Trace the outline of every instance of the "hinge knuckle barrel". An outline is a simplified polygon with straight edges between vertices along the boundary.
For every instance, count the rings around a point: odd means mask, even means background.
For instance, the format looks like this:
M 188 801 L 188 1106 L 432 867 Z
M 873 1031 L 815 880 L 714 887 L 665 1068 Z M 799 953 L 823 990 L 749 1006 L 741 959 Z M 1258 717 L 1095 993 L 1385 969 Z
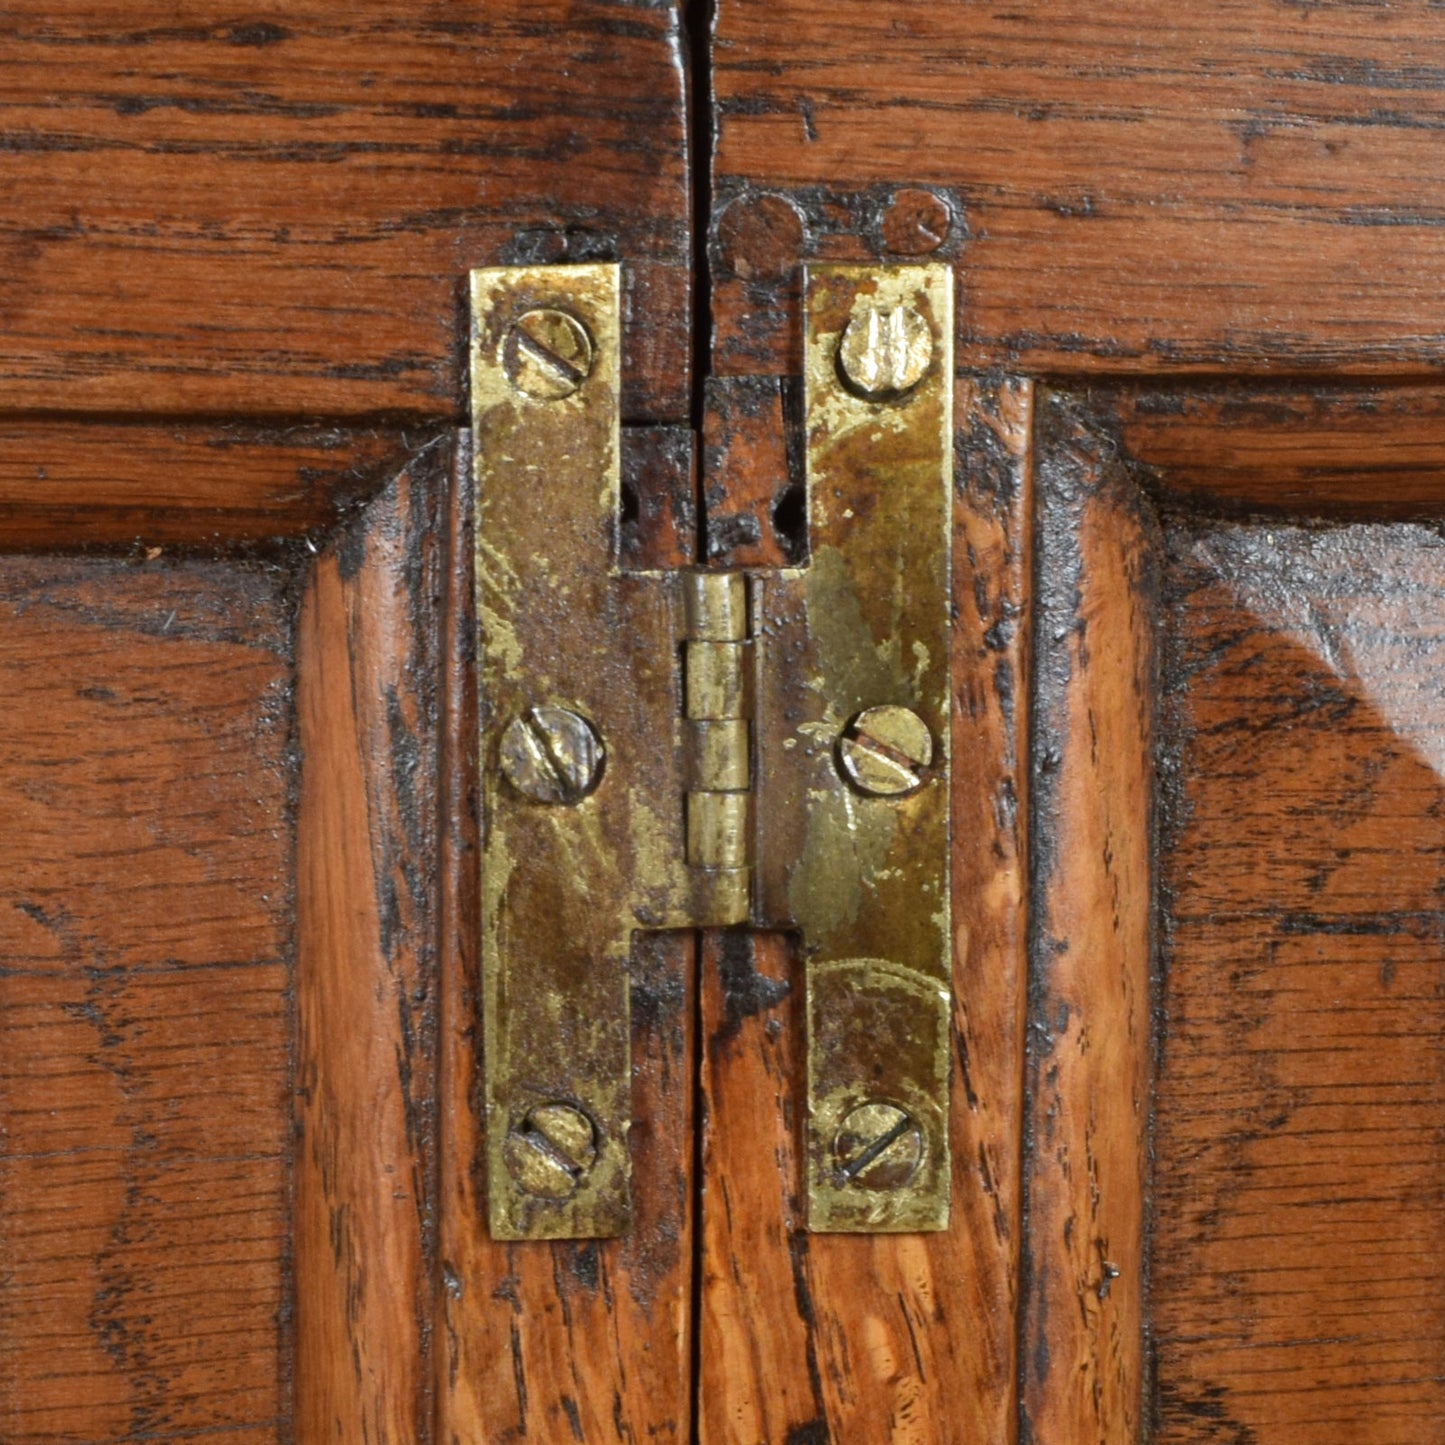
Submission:
M 745 923 L 750 915 L 754 836 L 752 799 L 751 734 L 753 645 L 749 639 L 747 578 L 741 573 L 695 572 L 685 574 L 684 710 L 686 722 L 688 792 L 685 799 L 687 864 L 697 871 L 693 893 L 701 913 L 711 925 Z
M 688 639 L 685 650 L 686 717 L 692 721 L 745 719 L 748 715 L 748 672 L 746 660 L 751 650 L 748 643 Z
M 750 831 L 751 821 L 751 798 L 748 793 L 698 792 L 689 793 L 687 800 L 688 861 L 698 867 L 709 869 L 741 869 L 750 865 L 752 856 Z
M 691 572 L 684 575 L 687 634 L 689 639 L 728 642 L 738 642 L 748 638 L 749 631 L 747 578 L 741 572 Z
M 750 741 L 750 722 L 743 717 L 704 720 L 690 720 L 687 725 L 688 741 L 688 784 L 691 791 L 726 793 L 746 792 L 751 787 Z

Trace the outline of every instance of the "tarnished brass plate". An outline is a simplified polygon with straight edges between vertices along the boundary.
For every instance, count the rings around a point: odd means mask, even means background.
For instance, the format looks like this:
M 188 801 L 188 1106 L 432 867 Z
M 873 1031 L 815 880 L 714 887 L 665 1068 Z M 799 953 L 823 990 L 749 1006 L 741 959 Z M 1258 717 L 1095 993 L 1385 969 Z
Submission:
M 807 986 L 809 1224 L 815 1231 L 897 1231 L 942 1228 L 948 1220 L 949 935 L 948 832 L 952 331 L 951 274 L 946 266 L 813 268 L 806 281 L 806 399 L 810 556 L 802 568 L 750 574 L 621 572 L 617 563 L 620 422 L 618 268 L 601 266 L 490 269 L 473 273 L 473 415 L 477 452 L 477 591 L 481 693 L 483 1023 L 490 1227 L 501 1238 L 577 1238 L 616 1234 L 627 1226 L 630 1065 L 627 967 L 633 930 L 742 924 L 795 928 L 803 944 Z
M 630 1073 L 628 966 L 633 929 L 692 926 L 683 801 L 686 785 L 676 671 L 684 626 L 680 579 L 621 574 L 616 559 L 619 477 L 619 268 L 603 265 L 484 269 L 473 273 L 472 405 L 476 444 L 476 587 L 479 624 L 483 1024 L 490 1227 L 502 1239 L 614 1236 L 628 1224 Z
M 808 1040 L 807 1181 L 811 1230 L 847 1232 L 919 1231 L 945 1228 L 949 1211 L 948 1083 L 951 960 L 949 878 L 949 663 L 952 413 L 952 274 L 946 264 L 890 267 L 817 266 L 806 275 L 805 409 L 810 560 L 802 570 L 759 574 L 757 708 L 759 912 L 768 923 L 796 927 L 805 956 Z

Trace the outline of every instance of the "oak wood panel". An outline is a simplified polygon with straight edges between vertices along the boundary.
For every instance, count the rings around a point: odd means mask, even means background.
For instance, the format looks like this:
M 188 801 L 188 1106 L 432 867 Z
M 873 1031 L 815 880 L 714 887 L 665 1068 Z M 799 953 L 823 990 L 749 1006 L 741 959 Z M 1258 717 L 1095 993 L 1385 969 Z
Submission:
M 257 564 L 5 558 L 0 563 L 0 672 L 7 695 L 0 926 L 0 1437 L 15 1444 L 216 1438 L 257 1445 L 290 1437 L 287 1268 L 289 1261 L 291 626 L 285 573 Z
M 952 1104 L 953 1197 L 951 1226 L 941 1234 L 872 1236 L 806 1234 L 799 1142 L 805 1076 L 799 967 L 781 936 L 708 935 L 703 954 L 703 1137 L 699 1437 L 707 1445 L 799 1445 L 884 1439 L 921 1445 L 1016 1438 L 1016 1309 L 1021 1232 L 1019 1163 L 1024 983 L 1024 741 L 1026 733 L 1029 384 L 970 380 L 959 387 L 954 737 L 955 1058 Z M 755 549 L 754 529 L 731 526 L 710 536 L 710 551 L 731 562 L 729 547 Z M 736 496 L 739 516 L 782 477 L 752 476 Z
M 0 418 L 0 539 L 11 549 L 74 549 L 95 545 L 134 544 L 221 548 L 288 537 L 325 536 L 345 513 L 374 496 L 399 467 L 408 447 L 395 431 L 309 423 L 280 424 L 152 422 L 86 423 L 73 418 Z
M 1161 882 L 1164 1028 L 1158 1076 L 1152 1296 L 1160 1442 L 1259 1441 L 1263 1445 L 1380 1445 L 1445 1439 L 1445 1308 L 1438 1283 L 1445 1254 L 1445 1068 L 1441 901 L 1445 888 L 1441 738 L 1445 736 L 1445 552 L 1437 526 L 1241 524 L 1180 513 L 1166 527 L 1162 740 L 1166 803 Z
M 1150 491 L 1179 507 L 1260 514 L 1361 516 L 1369 518 L 1438 516 L 1445 507 L 1445 393 L 1433 385 L 1303 385 L 1297 383 L 1246 389 L 1223 384 L 1162 391 L 1146 388 L 1096 396 L 1096 408 L 1108 414 L 1126 454 L 1148 468 Z
M 687 414 L 690 384 L 688 195 L 681 45 L 676 7 L 615 0 L 539 0 L 526 4 L 359 1 L 340 8 L 303 0 L 278 0 L 242 11 L 210 0 L 87 0 L 58 7 L 27 0 L 0 15 L 0 390 L 8 407 L 123 412 L 348 416 L 385 410 L 460 416 L 465 387 L 465 273 L 470 266 L 525 261 L 613 259 L 628 261 L 627 414 L 661 418 Z
M 1157 587 L 1156 528 L 1148 505 L 1088 416 L 1069 398 L 1050 393 L 1038 407 L 1034 731 L 1031 749 L 1032 881 L 1025 1163 L 1028 1232 L 1021 1326 L 1021 1438 L 1032 1443 L 1132 1442 L 1142 1438 L 1145 1378 L 1145 1231 L 1152 1057 L 1153 865 L 1152 817 Z
M 808 1255 L 816 1240 L 805 1232 L 800 1131 L 805 1059 L 802 1036 L 801 971 L 784 936 L 731 931 L 704 933 L 700 1003 L 702 1014 L 702 1163 L 698 1409 L 698 1445 L 729 1445 L 734 1442 L 830 1441 L 828 1383 L 815 1325 L 828 1330 L 834 1320 L 821 1319 L 809 1292 Z M 888 1323 L 884 1323 L 883 1373 L 906 1369 L 913 1361 L 887 1351 Z M 892 1320 L 907 1332 L 907 1305 L 901 1319 Z
M 864 0 L 720 0 L 713 47 L 716 138 L 714 177 L 719 198 L 773 191 L 793 200 L 809 222 L 796 230 L 802 255 L 834 243 L 821 216 L 834 195 L 927 186 L 956 198 L 962 364 L 1067 372 L 1165 370 L 1434 371 L 1445 353 L 1445 255 L 1437 240 L 1445 203 L 1439 160 L 1445 15 L 1432 7 L 1328 3 L 1291 8 L 1263 0 L 1205 0 L 1185 8 L 1160 0 L 1004 8 L 975 3 L 897 7 Z M 723 371 L 790 370 L 794 293 L 751 268 L 751 280 L 718 309 L 715 359 Z M 893 249 L 887 226 L 857 227 L 858 248 Z
M 297 705 L 301 765 L 297 841 L 296 1160 L 294 1222 L 298 1440 L 429 1442 L 433 1410 L 429 1352 L 436 1305 L 434 1283 L 437 1054 L 436 921 L 440 531 L 451 450 L 444 440 L 419 453 L 370 507 L 335 536 L 308 572 L 297 628 Z
M 438 1439 L 451 1445 L 474 1441 L 586 1442 L 689 1441 L 692 1437 L 692 1334 L 695 949 L 692 934 L 638 935 L 634 945 L 631 996 L 634 1091 L 631 1134 L 633 1223 L 624 1237 L 601 1241 L 507 1242 L 492 1240 L 487 1227 L 480 1004 L 478 815 L 471 453 L 468 440 L 460 437 L 446 520 L 448 553 L 444 663 L 445 712 L 440 953 L 442 999 L 441 1156 L 439 1238 L 442 1303 L 436 1360 L 439 1400 Z M 631 552 L 639 561 L 666 568 L 688 560 L 672 550 L 680 540 L 664 497 L 643 496 Z

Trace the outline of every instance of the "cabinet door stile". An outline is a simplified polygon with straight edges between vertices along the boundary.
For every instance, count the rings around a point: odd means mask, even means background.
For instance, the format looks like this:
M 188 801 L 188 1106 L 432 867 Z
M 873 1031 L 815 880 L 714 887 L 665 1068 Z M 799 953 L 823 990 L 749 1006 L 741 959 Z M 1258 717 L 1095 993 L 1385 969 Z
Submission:
M 950 1226 L 939 1234 L 856 1236 L 806 1232 L 800 1156 L 801 969 L 783 935 L 709 934 L 703 948 L 703 1131 L 700 1413 L 702 1441 L 852 1439 L 880 1431 L 919 1441 L 1010 1440 L 1015 1427 L 1015 1318 L 1020 1262 L 1021 1035 L 1023 1018 L 1028 618 L 1027 595 L 1031 385 L 981 382 L 960 380 L 955 494 L 954 757 L 955 1018 L 952 1042 L 953 1204 Z M 786 477 L 742 470 L 736 496 L 709 494 L 710 504 L 729 517 L 750 511 L 766 529 Z

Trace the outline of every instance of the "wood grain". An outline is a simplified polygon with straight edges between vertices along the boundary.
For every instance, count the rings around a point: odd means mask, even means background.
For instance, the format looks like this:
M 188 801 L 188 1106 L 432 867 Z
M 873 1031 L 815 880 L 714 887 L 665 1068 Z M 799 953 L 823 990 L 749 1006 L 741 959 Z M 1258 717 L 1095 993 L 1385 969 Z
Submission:
M 711 178 L 689 172 L 683 19 L 678 4 L 575 0 L 460 7 L 282 0 L 241 16 L 208 0 L 24 4 L 0 16 L 0 547 L 133 549 L 133 558 L 0 560 L 0 671 L 11 699 L 0 916 L 0 1435 L 8 1444 L 311 1440 L 1062 1445 L 1436 1445 L 1445 1418 L 1439 957 L 1445 407 L 1432 380 L 1445 353 L 1442 10 L 1258 0 L 1061 0 L 1046 12 L 840 0 L 720 0 L 713 43 L 715 107 L 699 99 L 691 124 L 716 145 Z M 640 939 L 633 959 L 636 1227 L 617 1242 L 498 1245 L 485 1232 L 480 1098 L 469 462 L 463 437 L 466 269 L 481 264 L 620 258 L 626 265 L 626 419 L 703 423 L 702 548 L 686 438 L 674 424 L 629 435 L 628 564 L 776 566 L 799 558 L 787 374 L 797 370 L 800 261 L 946 257 L 961 280 L 956 653 L 954 1219 L 947 1233 L 903 1239 L 806 1235 L 799 1195 L 800 1020 L 786 940 L 736 934 Z M 711 221 L 709 295 L 694 298 L 690 185 Z M 710 309 L 715 378 L 697 392 L 689 328 Z M 196 557 L 280 538 L 310 541 L 262 563 Z M 972 374 L 986 368 L 1065 378 L 1037 407 L 1033 387 Z
M 1445 878 L 1441 838 L 1445 556 L 1437 526 L 1236 524 L 1182 514 L 1169 521 L 1165 570 L 1162 751 L 1167 788 L 1161 890 L 1165 1028 L 1158 1081 L 1151 1326 L 1158 1357 L 1157 1439 L 1165 1443 L 1243 1441 L 1313 1445 L 1439 1440 L 1445 1415 L 1445 1311 L 1438 1284 L 1445 1243 L 1445 1169 L 1439 1143 L 1445 1108 L 1440 901 Z
M 1445 15 L 1430 8 L 1328 4 L 1292 9 L 1262 0 L 1205 0 L 1183 9 L 1164 0 L 1119 0 L 999 9 L 972 4 L 896 7 L 855 0 L 721 0 L 713 47 L 716 136 L 714 175 L 720 209 L 740 193 L 781 193 L 808 215 L 803 255 L 832 241 L 825 213 L 872 189 L 876 217 L 895 190 L 927 185 L 958 197 L 961 364 L 1068 373 L 1209 370 L 1239 374 L 1273 370 L 1435 372 L 1445 351 L 1445 255 L 1436 238 L 1445 213 L 1445 187 L 1437 162 Z M 795 314 L 788 289 L 742 286 L 717 312 L 715 363 L 725 373 L 785 369 Z M 854 230 L 861 249 L 886 249 L 887 231 L 876 220 Z
M 472 598 L 472 477 L 469 447 L 460 438 L 447 515 L 449 560 L 446 610 L 443 883 L 440 954 L 443 1019 L 441 1084 L 442 1166 L 439 1218 L 443 1310 L 436 1358 L 439 1398 L 438 1439 L 448 1445 L 474 1441 L 587 1442 L 688 1441 L 691 1437 L 693 1216 L 695 951 L 691 934 L 639 935 L 634 947 L 631 998 L 634 1074 L 632 1151 L 634 1218 L 629 1234 L 612 1240 L 508 1243 L 492 1240 L 486 1224 L 478 915 L 476 700 L 473 669 L 475 626 Z M 651 566 L 677 566 L 674 529 L 662 526 L 635 540 Z M 649 497 L 640 514 L 653 515 Z
M 1245 390 L 1225 384 L 1166 390 L 1128 389 L 1094 396 L 1095 407 L 1108 414 L 1124 453 L 1147 468 L 1152 492 L 1178 508 L 1301 516 L 1435 517 L 1445 506 L 1445 394 L 1428 385 L 1274 384 Z
M 619 565 L 625 571 L 678 567 L 691 561 L 696 556 L 698 528 L 698 478 L 696 437 L 689 426 L 639 426 L 622 428 L 621 437 L 618 548 Z
M 332 540 L 307 575 L 298 624 L 297 699 L 301 771 L 297 825 L 296 1134 L 294 1228 L 298 1438 L 308 1441 L 429 1441 L 432 1437 L 432 1379 L 428 1355 L 436 1306 L 433 1261 L 436 1200 L 436 947 L 439 526 L 451 447 L 435 444 L 415 457 L 376 501 Z
M 628 262 L 627 414 L 640 420 L 686 416 L 690 387 L 690 250 L 680 30 L 676 8 L 611 0 L 540 0 L 524 5 L 444 6 L 359 0 L 341 10 L 307 0 L 280 0 L 242 13 L 212 0 L 87 0 L 57 8 L 29 0 L 0 15 L 0 330 L 0 385 L 7 407 L 75 411 L 335 416 L 404 411 L 459 417 L 465 389 L 465 272 L 475 265 L 612 258 Z
M 703 955 L 703 1139 L 699 1439 L 707 1445 L 882 1440 L 923 1444 L 1016 1438 L 1015 1323 L 1021 1231 L 1018 1139 L 1021 1128 L 1024 955 L 1027 515 L 1031 390 L 1027 383 L 960 384 L 956 568 L 955 733 L 954 846 L 956 1055 L 952 1096 L 953 1207 L 948 1231 L 914 1236 L 810 1235 L 804 1231 L 799 1132 L 805 1074 L 798 966 L 781 936 L 708 934 Z
M 0 666 L 8 707 L 0 806 L 4 816 L 0 940 L 0 1437 L 16 1445 L 204 1437 L 257 1445 L 291 1438 L 288 1345 L 291 833 L 291 623 L 285 574 L 261 565 L 7 558 L 0 565 Z
M 800 434 L 794 424 L 799 406 L 790 407 L 781 377 L 746 377 L 711 378 L 706 385 L 703 432 L 703 556 L 705 560 L 732 568 L 770 569 L 802 564 L 806 560 L 808 514 L 800 448 L 789 444 Z
M 807 1260 L 814 1239 L 804 1231 L 800 1129 L 805 1057 L 802 1037 L 801 972 L 782 936 L 733 931 L 703 934 L 701 1002 L 704 1049 L 702 1064 L 701 1295 L 697 1445 L 829 1440 L 828 1397 L 814 1326 L 835 1323 L 819 1319 L 809 1292 Z
M 409 446 L 395 431 L 301 423 L 269 426 L 248 423 L 194 424 L 175 422 L 82 423 L 73 418 L 24 419 L 0 416 L 0 544 L 11 549 L 71 549 L 99 545 L 181 545 L 214 549 L 295 537 L 325 537 L 345 514 L 371 499 L 398 470 Z
M 1050 394 L 1039 405 L 1032 809 L 1032 887 L 1025 1155 L 1028 1230 L 1022 1322 L 1021 1439 L 1026 1442 L 1131 1442 L 1142 1438 L 1145 1379 L 1145 1237 L 1152 1062 L 1153 870 L 1152 816 L 1157 592 L 1156 530 L 1147 504 L 1089 418 L 1071 399 Z

